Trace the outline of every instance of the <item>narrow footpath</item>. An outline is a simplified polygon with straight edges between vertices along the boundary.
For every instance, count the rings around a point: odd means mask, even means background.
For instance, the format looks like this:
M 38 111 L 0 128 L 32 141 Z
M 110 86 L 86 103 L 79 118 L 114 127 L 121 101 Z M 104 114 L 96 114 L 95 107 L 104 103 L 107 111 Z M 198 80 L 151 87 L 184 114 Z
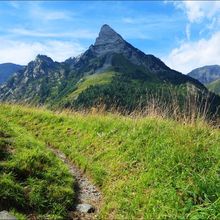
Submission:
M 69 213 L 69 219 L 80 220 L 90 220 L 96 219 L 98 211 L 99 211 L 101 200 L 101 194 L 96 186 L 92 183 L 89 180 L 82 171 L 71 162 L 66 156 L 66 155 L 59 150 L 54 148 L 50 145 L 48 143 L 48 148 L 59 158 L 68 166 L 70 172 L 73 176 L 75 179 L 76 184 L 75 185 L 76 198 L 75 205 L 73 208 L 74 210 Z

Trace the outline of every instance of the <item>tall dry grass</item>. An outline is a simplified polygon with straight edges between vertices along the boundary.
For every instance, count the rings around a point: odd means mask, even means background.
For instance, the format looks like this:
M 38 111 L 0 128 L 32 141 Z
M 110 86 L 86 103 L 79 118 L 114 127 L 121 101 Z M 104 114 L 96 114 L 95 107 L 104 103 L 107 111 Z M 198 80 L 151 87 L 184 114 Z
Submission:
M 164 96 L 163 91 L 156 94 L 154 93 L 147 93 L 145 98 L 145 102 L 139 104 L 133 111 L 129 111 L 122 107 L 116 104 L 112 104 L 111 108 L 107 107 L 104 103 L 100 102 L 97 105 L 90 108 L 83 108 L 79 110 L 71 109 L 64 109 L 58 110 L 69 114 L 78 113 L 88 115 L 86 114 L 101 115 L 112 114 L 122 116 L 126 116 L 134 118 L 153 117 L 167 119 L 171 119 L 180 122 L 184 124 L 194 124 L 198 122 L 203 122 L 210 125 L 215 126 L 219 126 L 220 122 L 220 105 L 213 111 L 212 107 L 213 101 L 213 97 L 211 93 L 207 93 L 197 92 L 191 90 L 187 90 L 186 96 L 180 98 L 179 94 L 176 91 L 170 90 L 169 95 L 165 100 Z
M 165 92 L 162 90 L 157 93 L 146 92 L 146 96 L 142 98 L 145 101 L 140 103 L 134 110 L 130 111 L 114 102 L 109 109 L 101 100 L 97 105 L 90 108 L 73 109 L 71 108 L 58 108 L 52 111 L 58 114 L 63 113 L 67 115 L 79 114 L 88 115 L 88 114 L 95 115 L 101 115 L 112 114 L 120 116 L 124 116 L 134 118 L 152 117 L 166 119 L 171 119 L 180 122 L 184 124 L 194 124 L 198 122 L 203 122 L 209 125 L 220 128 L 220 105 L 213 111 L 212 106 L 214 97 L 212 93 L 197 91 L 191 89 L 187 89 L 186 95 L 181 97 L 179 93 L 174 89 L 170 88 L 169 93 Z M 21 107 L 25 107 L 32 108 L 33 105 L 25 103 L 26 104 L 20 103 Z M 43 111 L 47 109 L 48 111 L 48 107 L 42 105 L 38 106 L 35 106 Z

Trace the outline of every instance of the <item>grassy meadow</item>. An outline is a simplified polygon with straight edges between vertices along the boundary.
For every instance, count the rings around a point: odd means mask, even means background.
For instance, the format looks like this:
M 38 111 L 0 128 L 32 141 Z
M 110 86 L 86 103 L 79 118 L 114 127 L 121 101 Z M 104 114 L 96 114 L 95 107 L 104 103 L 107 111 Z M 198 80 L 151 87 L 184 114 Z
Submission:
M 33 218 L 37 217 L 37 219 L 62 219 L 66 218 L 68 209 L 72 206 L 74 197 L 74 178 L 68 173 L 68 168 L 47 149 L 45 143 L 34 137 L 26 128 L 8 121 L 4 115 L 1 115 L 0 120 L 0 210 L 8 210 L 19 219 Z
M 1 160 L 1 189 L 7 187 L 8 191 L 7 200 L 18 199 L 18 205 L 24 205 L 28 203 L 32 209 L 42 214 L 50 214 L 55 216 L 64 216 L 74 194 L 71 187 L 73 183 L 64 164 L 60 163 L 51 153 L 46 150 L 45 146 L 49 144 L 61 150 L 76 164 L 90 176 L 91 180 L 99 186 L 103 196 L 99 218 L 104 219 L 220 219 L 220 178 L 219 174 L 220 166 L 220 131 L 211 127 L 205 123 L 199 122 L 192 124 L 183 124 L 170 120 L 157 117 L 131 118 L 113 114 L 84 114 L 67 112 L 57 113 L 48 110 L 8 105 L 0 105 L 0 116 L 6 123 L 12 130 L 8 130 L 8 127 L 1 127 L 2 132 L 9 133 L 9 141 L 12 136 L 14 152 L 3 143 L 1 150 L 10 153 Z M 53 178 L 50 195 L 41 195 L 45 183 L 50 182 Z M 31 193 L 22 197 L 27 186 Z M 1 198 L 4 197 L 5 190 L 1 190 Z M 30 166 L 37 169 L 30 172 Z M 11 183 L 12 189 L 6 185 Z M 47 205 L 51 204 L 50 211 Z M 42 166 L 39 161 L 44 161 Z M 46 210 L 44 204 L 47 204 Z M 33 165 L 28 161 L 32 161 Z

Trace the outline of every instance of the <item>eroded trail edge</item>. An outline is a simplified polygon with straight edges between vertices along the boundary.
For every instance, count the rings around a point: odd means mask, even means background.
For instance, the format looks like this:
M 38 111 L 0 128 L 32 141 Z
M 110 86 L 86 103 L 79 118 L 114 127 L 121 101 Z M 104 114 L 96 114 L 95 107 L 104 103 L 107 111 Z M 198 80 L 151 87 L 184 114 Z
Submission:
M 68 166 L 70 172 L 75 179 L 76 183 L 76 190 L 75 188 L 76 194 L 76 199 L 75 210 L 69 214 L 70 219 L 96 219 L 97 213 L 98 213 L 101 201 L 101 194 L 97 187 L 92 183 L 89 180 L 82 171 L 69 160 L 66 155 L 59 150 L 53 147 L 49 144 L 48 143 L 48 148 L 62 161 Z M 91 212 L 89 213 L 88 213 L 77 210 L 78 205 L 82 206 L 80 205 L 86 204 L 90 205 L 95 209 L 88 212 Z

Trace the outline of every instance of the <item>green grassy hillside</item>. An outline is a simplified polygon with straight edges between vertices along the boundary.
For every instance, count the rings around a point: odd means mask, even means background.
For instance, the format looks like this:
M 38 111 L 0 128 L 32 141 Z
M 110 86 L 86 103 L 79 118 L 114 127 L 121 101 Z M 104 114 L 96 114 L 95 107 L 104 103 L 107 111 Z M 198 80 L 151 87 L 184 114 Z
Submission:
M 67 210 L 72 206 L 74 198 L 73 184 L 74 184 L 73 178 L 69 173 L 68 168 L 49 151 L 45 148 L 45 144 L 37 139 L 29 132 L 25 128 L 2 119 L 2 115 L 1 114 L 0 125 L 0 209 L 1 211 L 5 209 L 11 211 L 19 219 L 26 219 L 26 217 L 44 219 L 59 219 L 67 217 Z
M 28 137 L 33 135 L 41 143 L 49 143 L 62 151 L 75 163 L 84 170 L 101 189 L 103 196 L 103 201 L 99 215 L 99 219 L 220 219 L 220 178 L 219 174 L 220 166 L 220 131 L 200 123 L 193 125 L 185 125 L 169 120 L 151 117 L 133 119 L 116 115 L 86 115 L 74 113 L 66 113 L 56 114 L 50 111 L 13 106 L 0 105 L 0 118 L 7 118 L 8 123 L 13 124 L 25 131 Z M 56 192 L 62 192 L 62 186 Z M 55 159 L 53 165 L 58 166 Z M 16 197 L 17 192 L 13 192 Z
M 220 79 L 218 79 L 214 81 L 207 85 L 207 88 L 211 91 L 219 95 L 220 95 Z
M 106 73 L 99 74 L 95 74 L 83 77 L 78 83 L 76 83 L 75 87 L 76 89 L 72 92 L 71 92 L 64 98 L 65 99 L 60 101 L 65 104 L 69 102 L 73 102 L 73 100 L 77 99 L 77 98 L 81 93 L 89 88 L 89 87 L 97 85 L 103 85 L 107 84 L 111 82 L 113 77 L 116 73 L 114 72 L 104 72 Z

